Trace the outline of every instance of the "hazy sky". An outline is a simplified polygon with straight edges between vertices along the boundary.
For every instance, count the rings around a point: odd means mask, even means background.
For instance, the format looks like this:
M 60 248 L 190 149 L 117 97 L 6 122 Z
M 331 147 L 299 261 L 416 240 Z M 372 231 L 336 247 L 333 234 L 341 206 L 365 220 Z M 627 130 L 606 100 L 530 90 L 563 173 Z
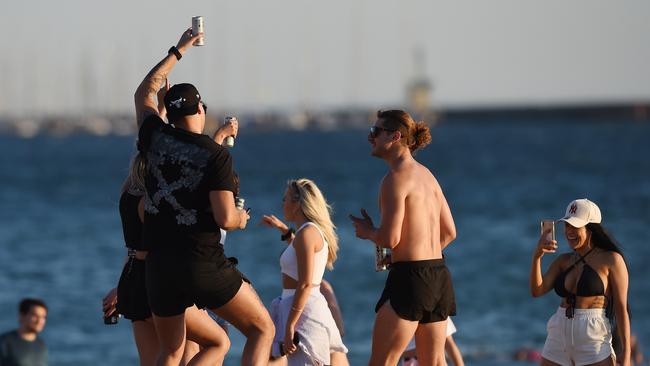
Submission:
M 172 72 L 171 82 L 194 82 L 210 106 L 229 110 L 307 107 L 322 108 L 345 106 L 385 107 L 402 105 L 406 83 L 416 74 L 414 53 L 419 48 L 426 56 L 424 71 L 435 85 L 434 104 L 445 107 L 458 106 L 527 104 L 542 105 L 557 103 L 632 100 L 650 100 L 650 1 L 553 0 L 427 1 L 346 0 L 309 1 L 257 0 L 222 1 L 122 0 L 102 1 L 80 0 L 43 1 L 23 0 L 3 3 L 0 15 L 0 114 L 59 113 L 82 111 L 131 111 L 133 92 L 147 71 L 164 56 L 196 14 L 205 16 L 206 46 L 191 49 Z

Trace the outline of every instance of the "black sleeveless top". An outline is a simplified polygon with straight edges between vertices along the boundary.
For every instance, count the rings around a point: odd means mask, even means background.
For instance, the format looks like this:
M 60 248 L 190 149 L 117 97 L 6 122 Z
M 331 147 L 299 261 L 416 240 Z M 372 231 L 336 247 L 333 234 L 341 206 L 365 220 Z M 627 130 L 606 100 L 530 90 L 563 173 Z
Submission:
M 129 190 L 125 190 L 120 197 L 119 208 L 121 221 L 123 230 L 124 240 L 127 248 L 138 250 L 147 250 L 143 247 L 142 232 L 143 225 L 138 214 L 138 206 L 143 194 L 137 194 L 129 192 Z

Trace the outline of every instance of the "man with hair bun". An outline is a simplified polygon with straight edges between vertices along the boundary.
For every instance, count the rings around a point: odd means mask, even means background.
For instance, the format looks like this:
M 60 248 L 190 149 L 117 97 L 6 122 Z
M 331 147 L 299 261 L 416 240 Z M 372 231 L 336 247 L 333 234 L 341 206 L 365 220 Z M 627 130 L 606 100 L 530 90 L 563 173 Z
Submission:
M 375 227 L 365 209 L 361 209 L 362 218 L 350 215 L 358 238 L 370 240 L 380 247 L 392 249 L 390 270 L 384 290 L 375 308 L 376 316 L 373 332 L 372 352 L 369 365 L 395 365 L 411 338 L 415 335 L 418 362 L 422 365 L 445 365 L 445 355 L 444 351 L 448 316 L 456 314 L 456 308 L 451 277 L 442 257 L 442 251 L 457 235 L 451 212 L 441 188 L 429 169 L 417 162 L 412 155 L 431 142 L 430 130 L 424 122 L 415 122 L 407 112 L 399 110 L 378 111 L 376 123 L 370 129 L 368 140 L 372 147 L 371 154 L 385 161 L 390 169 L 381 182 L 379 198 L 380 218 L 379 227 Z

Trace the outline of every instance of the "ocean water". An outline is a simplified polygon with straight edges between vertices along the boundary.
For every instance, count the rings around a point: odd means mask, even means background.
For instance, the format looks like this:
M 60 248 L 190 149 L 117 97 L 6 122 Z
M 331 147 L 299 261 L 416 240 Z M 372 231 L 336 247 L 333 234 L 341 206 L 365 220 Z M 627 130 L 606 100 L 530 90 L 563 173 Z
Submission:
M 433 129 L 433 143 L 417 155 L 417 159 L 430 168 L 441 183 L 455 218 L 458 236 L 445 253 L 453 277 L 458 307 L 456 339 L 469 365 L 519 365 L 510 356 L 518 347 L 542 348 L 546 333 L 545 323 L 560 301 L 553 293 L 537 299 L 529 297 L 528 275 L 532 250 L 537 240 L 540 219 L 561 217 L 568 202 L 575 198 L 588 197 L 601 206 L 605 225 L 621 243 L 629 265 L 632 326 L 644 349 L 650 349 L 650 265 L 649 229 L 650 225 L 650 125 L 624 121 L 588 121 L 553 120 L 481 123 L 477 121 L 450 122 Z M 59 138 L 43 136 L 27 140 L 5 136 L 0 139 L 0 331 L 16 327 L 17 303 L 25 295 L 43 298 L 51 309 L 43 336 L 49 348 L 51 365 L 136 365 L 137 358 L 129 321 L 122 319 L 116 327 L 102 325 L 101 298 L 117 281 L 125 253 L 118 213 L 118 195 L 133 149 L 133 137 L 99 137 L 79 135 Z M 331 203 L 341 242 L 340 259 L 326 276 L 334 286 L 343 312 L 351 365 L 364 365 L 369 357 L 375 305 L 387 275 L 373 270 L 373 248 L 370 242 L 356 239 L 347 215 L 365 207 L 375 219 L 379 216 L 376 201 L 379 182 L 386 170 L 383 162 L 370 156 L 365 131 L 248 133 L 244 130 L 233 151 L 243 193 L 253 211 L 248 229 L 228 235 L 226 254 L 239 257 L 240 268 L 252 281 L 266 305 L 280 293 L 279 256 L 283 248 L 277 232 L 258 225 L 262 213 L 281 214 L 281 199 L 287 178 L 309 177 L 316 181 Z M 237 365 L 243 342 L 242 335 L 232 332 L 233 344 L 225 364 Z M 557 227 L 561 250 L 567 250 L 561 227 Z M 543 266 L 550 264 L 553 254 L 543 259 Z

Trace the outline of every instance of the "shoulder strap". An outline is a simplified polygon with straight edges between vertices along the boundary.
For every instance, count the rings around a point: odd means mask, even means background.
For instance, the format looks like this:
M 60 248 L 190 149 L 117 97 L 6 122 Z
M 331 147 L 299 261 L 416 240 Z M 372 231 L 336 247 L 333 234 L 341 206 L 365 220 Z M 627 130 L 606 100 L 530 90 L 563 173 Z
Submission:
M 322 231 L 319 226 L 315 223 L 310 221 L 307 221 L 297 229 L 295 233 L 296 235 L 304 228 L 309 225 L 311 225 L 315 227 L 319 233 L 323 241 L 324 246 L 322 247 L 325 248 L 328 244 Z
M 584 256 L 579 256 L 579 258 L 569 267 L 564 271 L 564 274 L 566 274 L 575 268 L 577 264 L 581 262 L 585 264 L 586 264 L 585 259 L 595 248 L 591 248 Z
M 314 224 L 312 222 L 308 221 L 303 224 L 295 231 L 294 235 L 297 235 L 298 233 L 299 232 L 308 225 L 312 224 L 313 226 Z

